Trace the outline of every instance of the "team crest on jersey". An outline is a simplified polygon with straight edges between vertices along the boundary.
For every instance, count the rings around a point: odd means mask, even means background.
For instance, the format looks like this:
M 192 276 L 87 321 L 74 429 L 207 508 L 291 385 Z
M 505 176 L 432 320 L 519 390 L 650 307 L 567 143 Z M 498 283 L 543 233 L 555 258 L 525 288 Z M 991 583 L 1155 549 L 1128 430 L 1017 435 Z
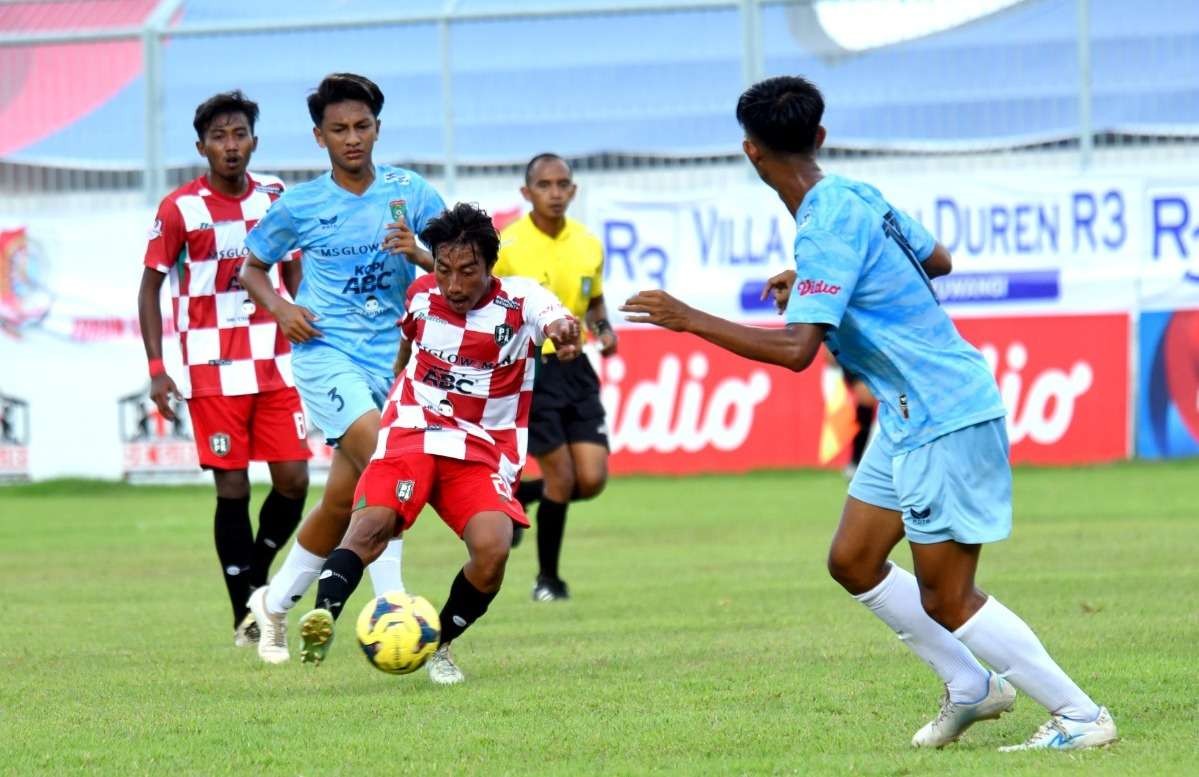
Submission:
M 413 480 L 403 480 L 396 483 L 396 496 L 399 501 L 406 502 L 412 498 L 415 484 Z
M 210 436 L 209 441 L 210 450 L 214 455 L 222 457 L 228 455 L 231 449 L 231 437 L 226 433 L 215 433 Z
M 514 330 L 509 324 L 503 323 L 495 327 L 494 334 L 494 339 L 499 346 L 503 346 L 512 340 L 514 335 Z

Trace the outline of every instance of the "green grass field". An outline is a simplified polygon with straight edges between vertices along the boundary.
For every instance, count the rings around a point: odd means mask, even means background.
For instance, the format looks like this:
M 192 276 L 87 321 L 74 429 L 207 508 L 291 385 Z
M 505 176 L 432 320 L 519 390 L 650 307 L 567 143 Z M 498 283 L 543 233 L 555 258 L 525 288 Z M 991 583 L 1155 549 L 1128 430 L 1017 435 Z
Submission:
M 999 754 L 995 747 L 1025 739 L 1047 716 L 1025 696 L 1004 719 L 976 726 L 959 745 L 940 752 L 912 751 L 909 736 L 936 711 L 940 690 L 936 677 L 875 619 L 827 578 L 823 559 L 845 489 L 837 474 L 804 472 L 682 479 L 618 479 L 598 501 L 572 508 L 562 569 L 575 597 L 567 603 L 535 604 L 528 599 L 536 566 L 531 541 L 514 552 L 505 588 L 488 615 L 455 645 L 467 684 L 435 688 L 424 673 L 390 677 L 371 669 L 355 646 L 351 618 L 344 618 L 325 666 L 263 666 L 252 650 L 232 647 L 224 590 L 211 544 L 211 490 L 63 482 L 0 489 L 0 774 L 526 775 L 547 774 L 1193 775 L 1199 772 L 1199 499 L 1199 461 L 1072 470 L 1018 470 L 1016 477 L 1016 529 L 1013 539 L 984 551 L 980 583 L 1030 622 L 1062 665 L 1116 716 L 1123 740 L 1097 752 Z M 407 537 L 404 575 L 410 589 L 440 605 L 464 554 L 460 544 L 436 518 L 428 514 Z M 370 593 L 367 583 L 346 610 L 354 615 Z

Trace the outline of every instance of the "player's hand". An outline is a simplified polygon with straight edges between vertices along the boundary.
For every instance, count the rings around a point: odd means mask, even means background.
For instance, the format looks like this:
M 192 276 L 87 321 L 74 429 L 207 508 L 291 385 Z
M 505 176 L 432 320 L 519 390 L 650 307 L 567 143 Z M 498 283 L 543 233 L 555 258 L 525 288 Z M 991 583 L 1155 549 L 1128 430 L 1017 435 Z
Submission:
M 384 249 L 393 254 L 400 253 L 412 255 L 418 248 L 415 234 L 407 224 L 403 218 L 387 225 L 388 230 L 382 245 Z
M 311 324 L 319 318 L 311 310 L 283 300 L 272 312 L 280 328 L 291 343 L 302 343 L 317 337 L 322 337 L 322 332 Z
M 555 347 L 555 353 L 560 362 L 570 361 L 580 356 L 581 350 L 579 343 L 580 337 L 580 329 L 578 321 L 572 315 L 552 321 L 546 328 L 546 335 L 553 343 Z
M 674 331 L 685 331 L 690 320 L 691 308 L 662 290 L 648 290 L 639 292 L 628 299 L 620 309 L 627 314 L 626 321 L 633 323 L 644 323 L 653 324 Z
M 773 296 L 777 312 L 781 314 L 785 310 L 791 291 L 794 286 L 796 278 L 796 270 L 785 270 L 770 278 L 763 287 L 760 298 L 765 301 L 769 296 Z
M 615 334 L 611 329 L 608 329 L 598 336 L 600 347 L 600 352 L 603 357 L 609 357 L 614 355 L 617 351 L 617 338 Z
M 163 373 L 151 378 L 150 395 L 160 413 L 167 421 L 176 421 L 176 416 L 171 406 L 171 400 L 182 401 L 182 396 L 173 380 L 167 374 Z

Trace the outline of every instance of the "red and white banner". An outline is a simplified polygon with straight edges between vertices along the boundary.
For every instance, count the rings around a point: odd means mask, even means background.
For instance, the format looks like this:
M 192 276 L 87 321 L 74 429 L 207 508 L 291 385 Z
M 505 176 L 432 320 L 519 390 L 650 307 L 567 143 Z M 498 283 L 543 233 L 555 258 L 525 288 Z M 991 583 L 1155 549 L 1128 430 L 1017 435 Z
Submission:
M 852 409 L 838 374 L 819 362 L 800 374 L 738 358 L 693 336 L 640 328 L 621 331 L 620 355 L 604 361 L 600 371 L 612 450 L 611 467 L 614 473 L 661 473 L 736 472 L 766 468 L 842 466 L 854 431 Z M 962 335 L 979 347 L 995 372 L 1005 406 L 1014 462 L 1061 464 L 1116 460 L 1128 453 L 1128 318 L 1123 314 L 1039 318 L 965 319 L 957 322 Z

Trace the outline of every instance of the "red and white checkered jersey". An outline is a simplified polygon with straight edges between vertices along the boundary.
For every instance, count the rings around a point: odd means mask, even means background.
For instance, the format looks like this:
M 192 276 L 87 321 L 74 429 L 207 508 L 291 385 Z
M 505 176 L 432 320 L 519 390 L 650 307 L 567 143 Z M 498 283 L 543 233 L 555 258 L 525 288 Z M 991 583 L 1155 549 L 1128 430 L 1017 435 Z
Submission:
M 529 278 L 492 278 L 490 289 L 477 306 L 464 316 L 454 312 L 438 289 L 434 274 L 419 277 L 408 289 L 406 312 L 400 324 L 404 338 L 412 342 L 412 355 L 404 372 L 399 376 L 384 408 L 375 459 L 420 452 L 489 464 L 513 484 L 525 462 L 537 347 L 545 340 L 545 327 L 554 321 L 571 316 L 554 295 Z
M 150 235 L 143 265 L 170 276 L 174 315 L 186 374 L 176 383 L 185 397 L 232 396 L 259 393 L 293 386 L 290 343 L 266 309 L 259 310 L 240 285 L 238 274 L 247 252 L 244 238 L 283 191 L 283 182 L 272 176 L 251 174 L 246 194 L 236 199 L 211 190 L 205 175 L 179 187 L 161 201 Z M 276 283 L 280 294 L 287 295 L 281 283 Z

